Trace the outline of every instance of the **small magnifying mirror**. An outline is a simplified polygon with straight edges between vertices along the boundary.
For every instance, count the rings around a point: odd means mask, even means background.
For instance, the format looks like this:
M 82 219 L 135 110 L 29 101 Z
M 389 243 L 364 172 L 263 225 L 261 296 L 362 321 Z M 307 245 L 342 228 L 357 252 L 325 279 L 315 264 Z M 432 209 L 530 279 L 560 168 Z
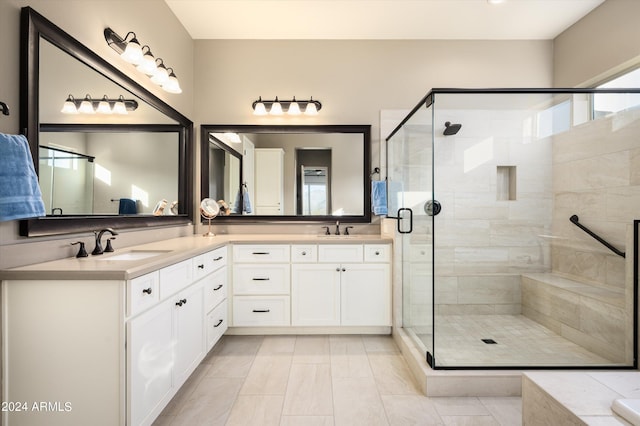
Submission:
M 211 232 L 211 219 L 215 218 L 219 213 L 220 209 L 218 204 L 214 199 L 206 198 L 201 201 L 200 208 L 200 212 L 202 217 L 208 220 L 208 232 L 202 235 L 205 237 L 212 237 L 216 235 Z

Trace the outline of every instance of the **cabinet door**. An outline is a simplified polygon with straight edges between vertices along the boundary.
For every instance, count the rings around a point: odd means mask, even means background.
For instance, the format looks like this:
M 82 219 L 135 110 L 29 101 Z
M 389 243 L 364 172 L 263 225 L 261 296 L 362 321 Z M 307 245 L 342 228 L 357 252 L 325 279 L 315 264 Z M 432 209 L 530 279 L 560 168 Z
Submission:
M 205 341 L 204 336 L 204 285 L 201 283 L 188 288 L 169 300 L 173 302 L 175 346 L 175 368 L 176 386 L 179 387 L 188 377 L 192 373 L 204 356 Z
M 335 325 L 340 325 L 340 269 L 339 265 L 305 264 L 293 264 L 292 269 L 292 325 L 306 326 Z
M 341 285 L 341 325 L 372 326 L 391 326 L 391 304 L 390 269 L 389 264 L 343 264 L 342 268 Z
M 160 413 L 172 393 L 173 351 L 172 320 L 173 306 L 171 301 L 166 301 L 140 316 L 131 320 L 128 324 L 128 375 L 130 399 L 128 406 L 129 425 L 149 424 Z

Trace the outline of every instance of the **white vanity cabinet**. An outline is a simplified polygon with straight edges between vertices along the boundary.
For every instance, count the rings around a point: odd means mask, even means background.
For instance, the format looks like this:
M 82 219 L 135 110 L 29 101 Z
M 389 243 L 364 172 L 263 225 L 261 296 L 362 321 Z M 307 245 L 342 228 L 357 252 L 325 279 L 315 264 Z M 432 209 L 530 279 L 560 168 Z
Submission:
M 347 244 L 317 245 L 317 262 L 312 254 L 308 258 L 293 255 L 300 263 L 292 263 L 292 325 L 297 326 L 391 326 L 390 245 L 377 245 Z M 292 253 L 315 253 L 309 247 L 293 245 Z
M 290 246 L 279 244 L 253 244 L 249 245 L 233 245 L 233 326 L 237 327 L 286 326 L 290 325 Z

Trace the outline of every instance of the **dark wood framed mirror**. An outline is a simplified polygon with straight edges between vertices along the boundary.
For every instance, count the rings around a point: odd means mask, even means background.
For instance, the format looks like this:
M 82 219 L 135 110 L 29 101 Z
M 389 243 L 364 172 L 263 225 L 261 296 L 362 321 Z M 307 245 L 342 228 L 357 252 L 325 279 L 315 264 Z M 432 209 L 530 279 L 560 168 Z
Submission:
M 119 229 L 182 225 L 192 222 L 193 206 L 193 185 L 191 176 L 193 148 L 193 123 L 184 116 L 30 7 L 24 7 L 21 13 L 21 81 L 20 126 L 29 141 L 36 171 L 40 169 L 39 152 L 41 146 L 47 146 L 40 133 L 45 130 L 52 132 L 103 133 L 113 138 L 115 134 L 131 135 L 137 132 L 145 132 L 147 139 L 153 139 L 154 134 L 172 133 L 171 151 L 171 168 L 175 168 L 176 183 L 167 196 L 174 205 L 175 214 L 158 216 L 142 210 L 139 214 L 122 214 L 116 209 L 99 208 L 94 211 L 59 215 L 59 208 L 52 206 L 46 217 L 24 220 L 20 224 L 20 235 L 29 237 L 83 232 L 108 227 Z M 56 120 L 61 105 L 59 97 L 73 91 L 74 96 L 85 96 L 80 91 L 97 96 L 114 92 L 136 100 L 140 109 L 123 119 L 102 120 L 97 123 L 81 118 Z M 163 146 L 157 145 L 139 154 L 140 163 L 153 163 Z M 51 75 L 64 76 L 74 79 L 73 83 L 51 84 Z M 86 86 L 65 87 L 81 81 L 76 73 L 79 69 L 87 78 Z M 123 192 L 110 195 L 104 194 L 99 203 L 104 203 L 120 196 L 132 196 Z M 55 69 L 62 64 L 73 64 L 74 71 Z M 65 94 L 61 95 L 50 86 L 60 85 Z M 129 174 L 145 172 L 133 166 Z M 152 197 L 147 203 L 153 206 L 157 200 Z M 41 72 L 41 63 L 47 65 Z M 97 156 L 96 165 L 102 160 Z M 52 59 L 50 54 L 59 55 Z M 129 182 L 133 188 L 135 182 Z
M 224 201 L 230 205 L 241 205 L 242 209 L 235 209 L 236 214 L 216 217 L 216 221 L 238 223 L 297 222 L 329 222 L 338 220 L 346 222 L 367 223 L 371 222 L 370 165 L 371 158 L 370 136 L 371 126 L 364 125 L 201 125 L 201 196 L 205 198 L 212 195 L 211 173 L 215 166 L 209 154 L 212 142 L 222 143 L 230 150 L 242 154 L 242 173 L 240 183 L 231 192 L 233 197 Z

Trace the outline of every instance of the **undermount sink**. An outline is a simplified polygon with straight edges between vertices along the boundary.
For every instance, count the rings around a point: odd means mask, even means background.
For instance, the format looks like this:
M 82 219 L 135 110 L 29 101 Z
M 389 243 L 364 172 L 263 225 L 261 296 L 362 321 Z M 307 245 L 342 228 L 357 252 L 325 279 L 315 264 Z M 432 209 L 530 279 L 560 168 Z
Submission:
M 123 253 L 114 255 L 107 255 L 109 256 L 99 258 L 98 260 L 111 261 L 120 261 L 127 260 L 131 261 L 144 259 L 156 256 L 170 252 L 172 250 L 134 250 Z

